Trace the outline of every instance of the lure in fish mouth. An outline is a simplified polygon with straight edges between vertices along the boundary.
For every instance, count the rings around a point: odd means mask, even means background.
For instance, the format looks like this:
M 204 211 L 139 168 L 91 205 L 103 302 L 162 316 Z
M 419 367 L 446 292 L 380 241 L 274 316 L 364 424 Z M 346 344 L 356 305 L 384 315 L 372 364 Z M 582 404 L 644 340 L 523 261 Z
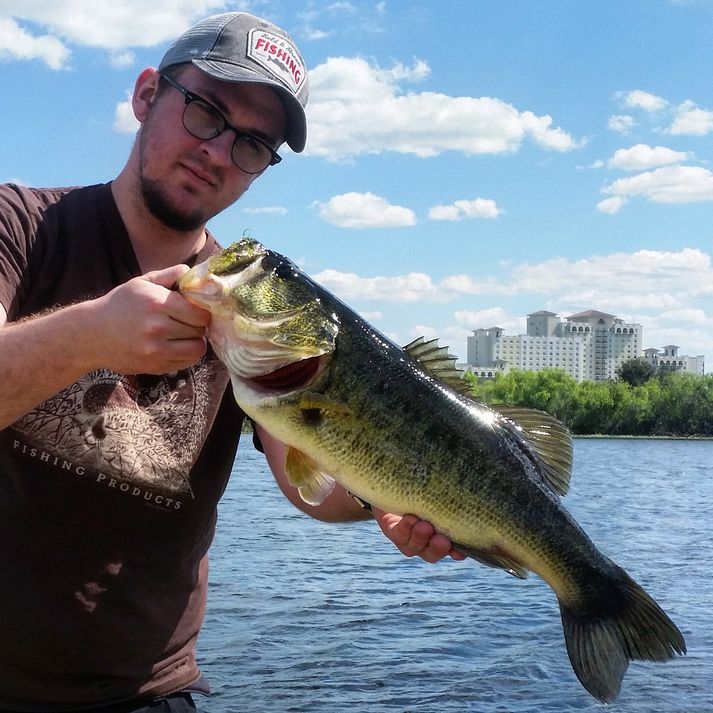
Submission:
M 416 340 L 401 349 L 285 258 L 246 238 L 187 272 L 178 285 L 187 299 L 211 311 L 209 338 L 216 353 L 229 370 L 236 400 L 250 418 L 287 446 L 285 473 L 307 504 L 319 505 L 336 481 L 363 500 L 391 513 L 412 513 L 429 522 L 471 558 L 524 579 L 530 570 L 546 581 L 558 597 L 567 651 L 575 674 L 587 691 L 607 703 L 617 696 L 630 660 L 664 661 L 687 651 L 683 635 L 655 600 L 619 566 L 598 550 L 561 502 L 568 489 L 572 463 L 571 439 L 565 427 L 549 415 L 526 409 L 494 409 L 471 398 L 455 370 L 455 360 L 434 341 Z
M 179 282 L 179 289 L 188 300 L 212 312 L 209 339 L 217 355 L 228 367 L 234 377 L 251 380 L 255 386 L 268 390 L 287 391 L 306 386 L 320 373 L 334 348 L 339 325 L 336 314 L 327 318 L 314 289 L 295 265 L 285 257 L 264 248 L 260 243 L 246 238 L 191 269 Z

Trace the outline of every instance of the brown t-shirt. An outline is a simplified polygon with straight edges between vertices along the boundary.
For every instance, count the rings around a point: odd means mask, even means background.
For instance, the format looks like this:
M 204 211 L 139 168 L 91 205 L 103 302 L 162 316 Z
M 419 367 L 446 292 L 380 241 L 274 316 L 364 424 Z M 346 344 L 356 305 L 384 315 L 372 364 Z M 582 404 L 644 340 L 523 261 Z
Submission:
M 105 368 L 89 373 L 0 432 L 0 708 L 57 710 L 179 690 L 199 678 L 194 646 L 204 614 L 207 585 L 207 552 L 214 535 L 217 503 L 225 488 L 236 450 L 243 417 L 228 388 L 228 374 L 211 352 L 194 367 L 163 376 L 117 374 Z M 101 295 L 141 272 L 108 184 L 74 189 L 33 189 L 11 185 L 0 186 L 0 300 L 11 322 L 44 309 Z M 201 260 L 218 248 L 212 238 L 196 260 Z

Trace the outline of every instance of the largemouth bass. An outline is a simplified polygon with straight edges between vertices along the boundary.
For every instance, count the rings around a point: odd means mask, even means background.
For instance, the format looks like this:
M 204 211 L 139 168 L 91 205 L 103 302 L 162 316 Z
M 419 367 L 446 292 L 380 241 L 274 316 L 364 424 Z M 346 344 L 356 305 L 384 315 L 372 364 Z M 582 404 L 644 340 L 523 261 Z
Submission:
M 451 539 L 455 547 L 479 561 L 523 578 L 532 570 L 552 587 L 559 602 L 568 655 L 577 678 L 592 695 L 606 703 L 617 697 L 630 659 L 662 661 L 686 652 L 683 635 L 653 599 L 620 567 L 600 552 L 559 500 L 568 489 L 572 457 L 571 440 L 564 426 L 546 414 L 523 409 L 495 410 L 467 396 L 454 368 L 456 361 L 434 343 L 418 340 L 402 350 L 288 260 L 247 237 L 191 269 L 178 284 L 186 298 L 212 312 L 209 335 L 214 351 L 228 367 L 236 400 L 248 416 L 289 447 L 285 467 L 289 479 L 307 503 L 320 504 L 336 481 L 361 499 L 389 512 L 416 514 Z

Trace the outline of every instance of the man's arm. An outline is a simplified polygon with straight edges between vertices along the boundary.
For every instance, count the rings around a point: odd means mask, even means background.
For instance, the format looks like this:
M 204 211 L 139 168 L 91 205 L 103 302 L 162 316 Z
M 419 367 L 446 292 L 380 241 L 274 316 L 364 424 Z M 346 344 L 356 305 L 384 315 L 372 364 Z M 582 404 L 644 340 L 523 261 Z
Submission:
M 281 490 L 294 506 L 317 519 L 328 522 L 344 522 L 368 519 L 373 516 L 385 536 L 407 557 L 418 556 L 428 562 L 434 563 L 449 555 L 458 561 L 466 558 L 454 549 L 449 539 L 443 535 L 436 533 L 431 524 L 413 515 L 398 515 L 373 508 L 373 512 L 365 511 L 339 484 L 319 506 L 312 506 L 304 502 L 299 495 L 296 488 L 290 485 L 284 470 L 287 447 L 260 427 L 256 426 L 257 433 L 263 447 L 268 463 Z
M 209 320 L 209 313 L 185 300 L 179 293 L 170 289 L 188 269 L 184 264 L 131 279 L 100 298 L 79 303 L 8 324 L 6 310 L 0 304 L 0 428 L 5 428 L 40 403 L 94 369 L 105 368 L 124 374 L 144 373 L 161 374 L 185 368 L 200 360 L 206 349 L 205 328 Z

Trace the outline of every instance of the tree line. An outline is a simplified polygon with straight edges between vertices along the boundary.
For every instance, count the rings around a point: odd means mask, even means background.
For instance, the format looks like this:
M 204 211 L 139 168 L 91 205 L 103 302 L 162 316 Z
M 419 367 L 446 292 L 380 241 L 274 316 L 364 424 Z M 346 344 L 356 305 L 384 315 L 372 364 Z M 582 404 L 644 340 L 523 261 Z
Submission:
M 539 372 L 514 370 L 490 380 L 479 380 L 471 374 L 464 375 L 471 385 L 475 397 L 495 407 L 499 404 L 528 407 L 545 411 L 560 420 L 576 435 L 659 436 L 698 437 L 713 436 L 713 375 L 701 376 L 679 372 L 658 372 L 645 379 L 631 377 L 631 383 L 623 378 L 606 382 L 577 381 L 562 370 L 548 369 Z

